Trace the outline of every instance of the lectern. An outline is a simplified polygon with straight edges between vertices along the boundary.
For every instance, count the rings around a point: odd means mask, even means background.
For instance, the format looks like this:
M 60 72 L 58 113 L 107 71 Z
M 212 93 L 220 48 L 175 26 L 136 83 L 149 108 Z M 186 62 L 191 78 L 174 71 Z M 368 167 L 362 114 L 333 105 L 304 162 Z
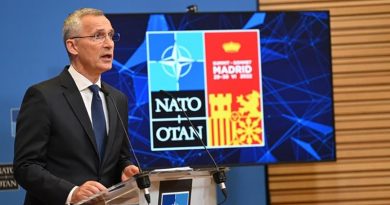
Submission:
M 216 204 L 216 187 L 211 174 L 211 170 L 193 170 L 189 168 L 179 168 L 175 169 L 167 169 L 155 170 L 150 172 L 151 188 L 150 186 L 151 205 L 182 204 L 188 205 L 211 204 Z M 142 193 L 138 188 L 134 179 L 133 178 L 125 182 L 120 183 L 111 187 L 106 191 L 95 195 L 75 205 L 148 205 Z
M 216 205 L 216 186 L 214 181 L 212 178 L 211 170 L 193 170 L 190 168 L 178 168 L 176 169 L 169 169 L 155 170 L 151 172 L 151 204 L 156 205 L 177 204 L 198 205 L 202 204 L 207 205 Z M 140 204 L 142 205 L 147 204 L 144 197 L 140 197 Z

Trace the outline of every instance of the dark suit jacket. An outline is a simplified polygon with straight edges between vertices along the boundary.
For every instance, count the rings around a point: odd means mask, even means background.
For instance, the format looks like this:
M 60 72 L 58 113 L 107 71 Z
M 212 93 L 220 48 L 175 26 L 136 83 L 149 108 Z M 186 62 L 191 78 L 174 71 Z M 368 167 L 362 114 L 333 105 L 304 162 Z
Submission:
M 108 187 L 119 182 L 123 168 L 130 164 L 129 145 L 119 120 L 113 104 L 115 101 L 127 130 L 127 99 L 124 94 L 103 82 L 102 87 L 108 95 L 106 97 L 109 119 L 109 132 L 106 143 L 105 154 L 102 160 L 99 159 L 94 136 L 92 126 L 80 93 L 74 81 L 66 68 L 59 76 L 33 86 L 26 91 L 17 121 L 14 155 L 14 175 L 19 184 L 27 190 L 25 204 L 32 205 L 64 205 L 69 192 L 74 186 L 79 185 L 88 180 L 96 180 Z

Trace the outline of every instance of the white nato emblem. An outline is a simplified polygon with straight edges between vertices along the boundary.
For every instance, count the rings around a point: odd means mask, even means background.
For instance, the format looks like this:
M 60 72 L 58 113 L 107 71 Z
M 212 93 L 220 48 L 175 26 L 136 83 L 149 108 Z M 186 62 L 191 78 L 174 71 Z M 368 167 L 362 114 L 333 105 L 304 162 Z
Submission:
M 190 52 L 184 47 L 179 45 L 175 44 L 166 48 L 162 54 L 160 63 L 161 63 L 164 71 L 167 75 L 175 79 L 177 84 L 176 85 L 178 91 L 179 87 L 178 80 L 183 77 L 189 73 L 192 67 L 193 60 Z

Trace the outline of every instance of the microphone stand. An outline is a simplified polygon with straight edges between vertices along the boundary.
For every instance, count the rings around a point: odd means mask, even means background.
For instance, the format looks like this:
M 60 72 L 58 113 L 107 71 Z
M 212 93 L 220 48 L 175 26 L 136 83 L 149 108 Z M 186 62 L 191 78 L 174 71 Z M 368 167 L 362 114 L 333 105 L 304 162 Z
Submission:
M 137 165 L 139 169 L 139 174 L 135 175 L 136 181 L 138 188 L 144 192 L 144 197 L 148 204 L 150 204 L 150 195 L 149 188 L 151 184 L 148 173 L 144 172 L 141 168 L 140 164 L 136 155 L 133 147 L 131 142 L 129 138 L 128 132 L 121 117 L 118 109 L 113 98 L 109 95 L 109 93 L 102 89 L 101 89 L 104 94 L 110 99 L 114 106 L 116 112 L 120 121 L 122 127 L 125 133 L 125 136 L 129 145 Z
M 166 95 L 171 98 L 177 103 L 187 120 L 190 124 L 194 131 L 195 135 L 197 138 L 201 143 L 204 149 L 209 156 L 209 157 L 212 161 L 216 169 L 213 173 L 213 178 L 215 182 L 215 183 L 219 185 L 222 192 L 224 196 L 224 200 L 220 203 L 218 204 L 221 204 L 225 202 L 227 198 L 227 191 L 225 183 L 226 181 L 226 176 L 223 168 L 222 170 L 215 161 L 213 157 L 200 137 L 198 132 L 196 131 L 195 127 L 192 122 L 189 118 L 187 114 L 181 106 L 180 104 L 174 96 L 168 92 L 163 90 L 160 90 L 160 92 Z

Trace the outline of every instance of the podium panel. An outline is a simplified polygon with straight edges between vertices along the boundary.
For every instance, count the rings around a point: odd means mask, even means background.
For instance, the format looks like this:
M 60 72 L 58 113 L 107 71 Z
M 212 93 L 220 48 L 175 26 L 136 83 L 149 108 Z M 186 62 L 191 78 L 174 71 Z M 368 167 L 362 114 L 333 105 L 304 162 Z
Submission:
M 199 170 L 195 171 L 191 170 L 185 170 L 170 169 L 166 170 L 158 170 L 150 172 L 151 187 L 149 188 L 150 192 L 151 204 L 156 205 L 187 204 L 185 205 L 216 204 L 216 192 L 215 183 L 209 171 L 205 170 Z M 122 182 L 111 187 L 106 191 L 102 192 L 74 205 L 148 205 L 143 194 L 139 189 L 134 178 L 132 178 L 127 181 Z
M 191 170 L 160 170 L 152 171 L 150 176 L 151 184 L 150 192 L 151 194 L 151 204 L 165 205 L 166 204 L 175 204 L 166 202 L 172 195 L 176 197 L 176 200 L 185 200 L 182 198 L 188 198 L 188 203 L 183 203 L 188 205 L 211 204 L 216 204 L 216 192 L 215 183 L 211 176 L 210 171 L 204 170 L 199 170 L 195 171 Z M 147 205 L 146 201 L 143 196 L 140 196 L 140 205 Z

